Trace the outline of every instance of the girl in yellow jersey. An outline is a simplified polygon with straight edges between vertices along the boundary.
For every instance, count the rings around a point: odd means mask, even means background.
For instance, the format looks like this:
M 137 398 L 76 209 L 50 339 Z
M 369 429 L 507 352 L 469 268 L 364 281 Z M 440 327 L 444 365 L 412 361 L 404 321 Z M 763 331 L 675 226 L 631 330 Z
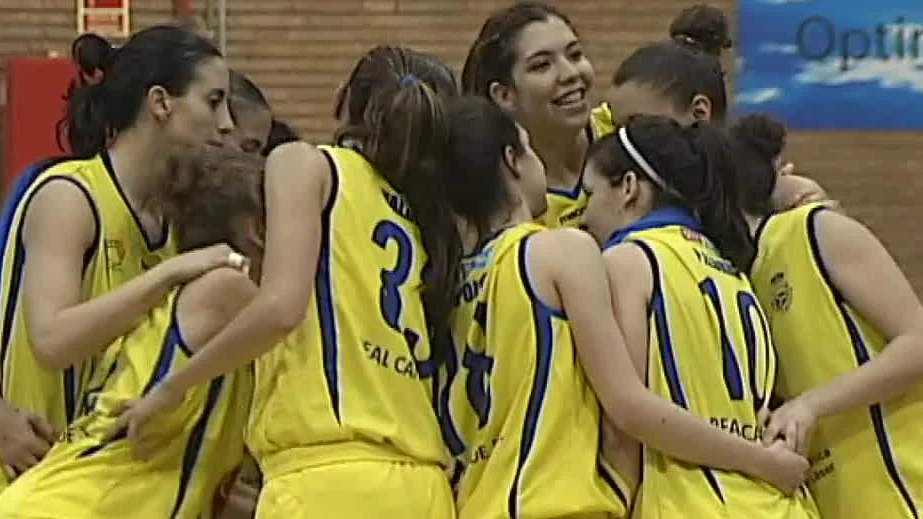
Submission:
M 530 221 L 544 210 L 544 176 L 524 130 L 503 115 L 495 105 L 478 96 L 450 101 L 452 152 L 448 155 L 442 181 L 458 219 L 460 245 L 468 254 L 461 263 L 462 283 L 454 292 L 457 305 L 453 321 L 453 353 L 440 375 L 439 410 L 447 445 L 457 459 L 459 516 L 469 518 L 627 517 L 632 491 L 613 471 L 599 462 L 600 416 L 594 390 L 608 419 L 630 433 L 695 463 L 713 462 L 741 470 L 749 469 L 784 486 L 794 486 L 801 482 L 807 461 L 781 447 L 770 449 L 725 433 L 645 390 L 631 363 L 614 320 L 604 267 L 597 246 L 588 235 L 573 229 L 548 230 Z M 456 227 L 447 227 L 443 232 L 453 236 Z
M 595 79 L 594 69 L 584 52 L 573 24 L 563 12 L 543 2 L 519 2 L 513 6 L 496 11 L 484 23 L 468 54 L 462 76 L 463 91 L 468 94 L 483 96 L 498 104 L 504 111 L 512 116 L 530 133 L 536 151 L 545 165 L 547 181 L 547 210 L 541 218 L 547 227 L 577 227 L 587 204 L 581 181 L 581 170 L 584 154 L 590 142 L 612 130 L 612 117 L 606 104 L 591 110 L 590 95 Z
M 523 2 L 494 12 L 484 23 L 467 56 L 462 76 L 464 93 L 487 97 L 497 103 L 530 132 L 536 151 L 546 165 L 548 209 L 540 219 L 549 228 L 580 226 L 586 206 L 586 197 L 581 184 L 581 171 L 584 155 L 591 142 L 615 130 L 614 115 L 606 101 L 590 109 L 595 73 L 592 64 L 584 53 L 574 25 L 562 11 L 545 2 Z M 670 37 L 689 42 L 716 55 L 730 46 L 726 19 L 720 10 L 703 6 L 696 6 L 680 13 L 670 26 Z
M 633 362 L 651 390 L 713 425 L 716 431 L 756 446 L 761 444 L 761 411 L 765 411 L 774 385 L 775 356 L 767 325 L 743 270 L 752 256 L 752 246 L 732 188 L 733 169 L 726 141 L 718 131 L 701 123 L 685 129 L 671 119 L 639 116 L 590 147 L 585 176 L 590 197 L 586 221 L 589 229 L 603 244 L 618 315 Z M 681 461 L 674 454 L 643 438 L 645 447 L 641 486 L 634 516 L 642 518 L 704 517 L 738 517 L 788 519 L 817 517 L 809 496 L 800 489 L 791 498 L 766 483 L 726 469 L 735 467 L 708 463 L 692 464 Z M 774 442 L 771 448 L 785 452 L 782 442 Z
M 168 443 L 146 452 L 143 460 L 135 459 L 124 431 L 107 438 L 121 401 L 141 396 L 168 374 L 182 367 L 196 350 L 232 319 L 256 292 L 256 285 L 241 271 L 219 268 L 172 290 L 148 312 L 136 328 L 117 340 L 112 366 L 104 381 L 88 390 L 85 414 L 77 418 L 47 456 L 0 495 L 0 516 L 11 519 L 118 519 L 129 515 L 134 518 L 218 518 L 225 493 L 243 456 L 243 434 L 252 392 L 252 373 L 247 367 L 219 377 L 187 393 L 180 406 L 163 419 L 163 427 L 171 432 Z M 232 243 L 253 258 L 250 273 L 257 279 L 260 270 L 262 215 L 262 158 L 241 153 L 213 152 L 204 162 L 182 173 L 185 180 L 176 182 L 164 202 L 165 215 L 170 218 L 179 252 L 220 242 Z
M 794 448 L 809 455 L 813 469 L 808 481 L 824 518 L 853 519 L 872 517 L 915 518 L 923 511 L 923 458 L 919 433 L 923 424 L 923 307 L 903 273 L 876 237 L 856 220 L 827 208 L 827 204 L 811 204 L 786 212 L 772 214 L 769 196 L 776 181 L 774 164 L 784 144 L 784 126 L 763 116 L 752 116 L 739 121 L 732 130 L 738 147 L 738 172 L 748 218 L 759 250 L 750 273 L 758 297 L 765 307 L 779 355 L 779 395 L 790 401 L 774 412 L 765 436 L 768 441 L 780 436 Z
M 171 286 L 227 263 L 230 248 L 217 246 L 162 262 L 174 254 L 157 201 L 164 172 L 169 161 L 199 149 L 231 126 L 225 99 L 228 86 L 228 70 L 216 48 L 205 40 L 172 26 L 156 26 L 137 33 L 116 52 L 102 37 L 83 35 L 74 43 L 74 55 L 81 73 L 69 95 L 65 125 L 67 139 L 75 156 L 33 168 L 17 181 L 4 207 L 0 227 L 3 332 L 0 341 L 0 452 L 6 477 L 15 477 L 42 458 L 52 432 L 61 434 L 83 405 L 81 393 L 93 365 L 106 364 L 100 355 L 113 340 L 131 330 L 141 315 L 160 302 Z
M 246 439 L 265 476 L 256 517 L 404 517 L 453 518 L 453 500 L 445 471 L 448 459 L 432 403 L 434 364 L 446 354 L 430 347 L 429 330 L 446 330 L 453 301 L 449 265 L 455 250 L 449 247 L 440 222 L 452 222 L 440 185 L 434 181 L 446 136 L 443 105 L 437 93 L 453 94 L 457 88 L 451 72 L 434 58 L 399 47 L 377 47 L 360 60 L 348 82 L 347 125 L 340 133 L 337 146 L 315 149 L 301 143 L 284 144 L 269 154 L 266 179 L 267 246 L 260 291 L 252 303 L 182 369 L 170 375 L 122 417 L 130 438 L 139 436 L 139 428 L 157 411 L 174 407 L 185 391 L 257 358 L 255 398 Z M 423 284 L 423 270 L 428 263 L 432 276 Z

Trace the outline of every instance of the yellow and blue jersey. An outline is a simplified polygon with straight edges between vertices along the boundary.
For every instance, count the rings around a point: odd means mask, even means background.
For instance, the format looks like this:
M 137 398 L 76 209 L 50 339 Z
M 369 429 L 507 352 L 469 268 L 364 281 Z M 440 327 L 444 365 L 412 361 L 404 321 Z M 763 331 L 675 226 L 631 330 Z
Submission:
M 524 517 L 626 517 L 630 496 L 627 488 L 599 459 L 601 409 L 578 360 L 572 332 L 565 312 L 548 307 L 535 295 L 526 268 L 526 245 L 529 237 L 545 229 L 540 224 L 526 223 L 503 230 L 463 261 L 464 281 L 458 293 L 453 325 L 454 351 L 441 373 L 446 382 L 440 392 L 439 407 L 446 443 L 456 459 L 458 517 L 477 519 Z
M 777 346 L 779 361 L 779 394 L 786 399 L 853 372 L 881 352 L 887 343 L 884 337 L 854 309 L 833 284 L 825 268 L 815 230 L 815 217 L 827 207 L 819 202 L 769 216 L 758 228 L 756 235 L 758 252 L 750 273 L 756 293 L 766 311 L 770 327 Z M 845 519 L 874 517 L 917 518 L 923 510 L 923 452 L 920 445 L 920 430 L 923 425 L 923 387 L 917 387 L 887 402 L 853 410 L 818 420 L 808 454 L 813 469 L 808 481 L 823 517 Z
M 94 366 L 108 363 L 104 355 L 78 363 L 62 371 L 45 369 L 37 360 L 29 338 L 23 305 L 22 282 L 27 253 L 22 235 L 26 212 L 35 193 L 50 182 L 60 181 L 69 182 L 81 191 L 92 208 L 95 220 L 96 234 L 94 241 L 85 253 L 82 289 L 85 300 L 100 296 L 131 280 L 175 252 L 165 227 L 160 242 L 152 242 L 147 239 L 119 186 L 108 156 L 105 152 L 87 160 L 67 159 L 46 162 L 27 171 L 15 184 L 5 204 L 0 221 L 0 246 L 2 250 L 0 261 L 0 313 L 3 317 L 2 336 L 0 340 L 0 396 L 11 406 L 27 410 L 46 420 L 58 431 L 63 431 L 80 411 L 83 389 Z
M 216 503 L 220 501 L 221 486 L 232 484 L 243 457 L 243 436 L 252 394 L 252 373 L 247 367 L 187 391 L 180 405 L 146 426 L 160 428 L 164 442 L 145 460 L 136 459 L 124 432 L 109 440 L 103 439 L 115 423 L 118 409 L 122 402 L 140 398 L 162 380 L 185 365 L 192 354 L 176 316 L 176 305 L 182 293 L 178 287 L 133 331 L 118 340 L 118 353 L 109 369 L 88 389 L 86 413 L 78 417 L 40 463 L 16 479 L 0 496 L 0 517 L 44 519 L 120 519 L 127 516 L 140 519 L 217 517 Z
M 430 345 L 422 299 L 422 278 L 427 258 L 408 203 L 356 150 L 337 147 L 320 147 L 333 170 L 333 188 L 322 218 L 322 238 L 314 289 L 304 323 L 256 362 L 257 385 L 247 439 L 248 446 L 259 463 L 267 482 L 281 475 L 332 463 L 375 460 L 406 462 L 445 466 L 448 460 L 432 404 L 432 369 Z
M 629 241 L 641 248 L 650 263 L 654 284 L 649 305 L 650 310 L 647 379 L 649 389 L 728 433 L 755 442 L 762 441 L 762 427 L 758 418 L 759 411 L 766 408 L 775 383 L 776 357 L 767 322 L 746 276 L 720 254 L 697 219 L 687 211 L 676 208 L 663 208 L 654 211 L 614 235 L 606 247 Z M 692 465 L 645 447 L 642 480 L 634 516 L 642 518 L 709 517 L 740 517 L 775 519 L 811 518 L 816 516 L 810 496 L 802 490 L 790 499 L 768 484 L 740 474 Z
M 587 195 L 583 188 L 582 179 L 572 189 L 564 189 L 548 188 L 546 196 L 547 210 L 539 219 L 549 228 L 570 227 L 579 227 L 582 223 L 582 217 L 587 205 Z M 592 142 L 615 131 L 615 124 L 609 106 L 603 103 L 593 109 L 591 113 L 590 122 L 586 129 L 588 140 Z

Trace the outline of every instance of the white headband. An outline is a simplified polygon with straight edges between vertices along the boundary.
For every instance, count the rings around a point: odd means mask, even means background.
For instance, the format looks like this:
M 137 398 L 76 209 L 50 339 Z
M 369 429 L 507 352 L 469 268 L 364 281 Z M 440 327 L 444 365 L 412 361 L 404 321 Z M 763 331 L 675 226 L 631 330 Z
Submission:
M 680 193 L 670 186 L 664 180 L 644 158 L 630 140 L 628 134 L 626 126 L 621 126 L 617 132 L 620 142 L 629 155 L 646 175 L 660 188 L 666 192 L 680 199 L 684 198 Z

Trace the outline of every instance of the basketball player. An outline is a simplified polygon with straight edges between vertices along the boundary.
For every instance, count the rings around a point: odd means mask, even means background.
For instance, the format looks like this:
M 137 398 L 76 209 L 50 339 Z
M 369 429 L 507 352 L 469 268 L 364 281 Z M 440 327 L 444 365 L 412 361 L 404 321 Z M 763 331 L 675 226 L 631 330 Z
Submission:
M 230 91 L 229 104 L 230 114 L 234 123 L 233 130 L 227 134 L 226 144 L 230 144 L 248 153 L 260 153 L 266 146 L 274 119 L 268 102 L 258 87 L 245 74 L 231 69 L 230 74 Z
M 268 156 L 271 151 L 276 147 L 282 144 L 299 141 L 301 137 L 292 129 L 290 125 L 283 121 L 277 119 L 273 119 L 270 130 L 267 142 L 262 152 L 263 156 Z
M 443 173 L 453 210 L 458 213 L 462 244 L 467 254 L 461 265 L 465 281 L 456 293 L 459 304 L 454 319 L 455 356 L 446 363 L 447 386 L 440 392 L 439 407 L 447 443 L 462 465 L 458 494 L 459 516 L 472 517 L 625 517 L 631 496 L 607 470 L 597 466 L 600 418 L 596 400 L 584 374 L 588 375 L 608 417 L 626 430 L 693 463 L 717 462 L 733 469 L 752 470 L 790 489 L 799 484 L 808 463 L 778 444 L 769 451 L 757 443 L 732 436 L 674 406 L 644 388 L 621 341 L 621 333 L 615 324 L 599 248 L 587 234 L 571 229 L 550 230 L 531 221 L 545 208 L 543 171 L 529 146 L 528 135 L 482 96 L 451 102 L 453 152 Z
M 228 70 L 217 50 L 207 41 L 173 26 L 157 26 L 138 32 L 117 51 L 97 35 L 83 35 L 74 42 L 73 53 L 81 73 L 67 100 L 66 136 L 75 157 L 46 162 L 29 170 L 14 186 L 2 213 L 2 298 L 0 308 L 7 323 L 0 346 L 2 402 L 0 406 L 0 452 L 6 477 L 13 478 L 39 461 L 53 432 L 62 433 L 81 408 L 81 390 L 92 365 L 104 364 L 101 354 L 110 343 L 133 328 L 139 318 L 160 301 L 172 286 L 217 267 L 228 265 L 231 249 L 220 244 L 161 262 L 175 254 L 157 202 L 167 164 L 175 158 L 197 151 L 231 125 L 226 102 Z M 26 449 L 11 448 L 17 438 Z
M 703 45 L 682 36 L 672 41 L 653 42 L 639 47 L 622 62 L 613 76 L 612 84 L 605 97 L 612 111 L 627 121 L 633 115 L 659 115 L 670 117 L 684 125 L 689 125 L 696 121 L 707 121 L 723 126 L 727 115 L 728 105 L 724 76 L 719 59 L 711 53 L 702 51 Z M 779 164 L 781 174 L 774 197 L 777 209 L 782 210 L 814 200 L 829 200 L 827 193 L 813 180 L 792 173 L 793 164 Z M 708 36 L 704 25 L 697 38 L 707 41 L 722 41 L 720 25 L 715 28 L 720 32 Z
M 266 179 L 267 215 L 267 248 L 260 292 L 248 307 L 179 371 L 172 374 L 125 413 L 118 426 L 127 425 L 129 438 L 138 439 L 140 426 L 160 410 L 174 407 L 186 390 L 257 359 L 254 405 L 247 435 L 248 447 L 258 460 L 265 478 L 256 517 L 453 517 L 454 505 L 445 470 L 448 460 L 432 404 L 434 365 L 447 354 L 430 347 L 428 328 L 444 335 L 454 300 L 451 288 L 456 280 L 448 268 L 457 254 L 443 231 L 453 221 L 438 184 L 433 182 L 447 135 L 440 93 L 452 94 L 458 89 L 450 70 L 435 59 L 404 48 L 380 46 L 361 58 L 348 81 L 348 124 L 338 135 L 339 146 L 315 149 L 301 143 L 281 145 L 269 155 Z M 424 287 L 422 273 L 426 264 L 433 274 Z M 271 342 L 286 339 L 273 349 Z
M 121 400 L 140 397 L 169 373 L 183 366 L 202 344 L 221 329 L 248 303 L 258 289 L 246 274 L 234 269 L 216 269 L 172 290 L 146 314 L 137 327 L 116 341 L 113 366 L 108 373 L 97 373 L 88 390 L 85 414 L 77 418 L 47 456 L 0 495 L 0 516 L 11 519 L 120 519 L 127 516 L 140 519 L 219 517 L 224 493 L 233 481 L 243 454 L 243 434 L 252 393 L 252 374 L 247 367 L 219 377 L 186 393 L 181 405 L 161 421 L 172 434 L 145 460 L 136 460 L 123 433 L 106 439 Z M 169 218 L 179 252 L 223 242 L 230 243 L 253 259 L 249 273 L 258 279 L 262 249 L 262 169 L 264 158 L 239 152 L 212 151 L 202 163 L 181 171 L 164 196 L 164 215 Z
M 756 293 L 766 310 L 779 355 L 779 395 L 790 400 L 773 414 L 764 439 L 773 440 L 780 436 L 793 448 L 809 455 L 813 465 L 809 483 L 823 516 L 847 519 L 874 517 L 916 518 L 923 509 L 923 462 L 918 451 L 923 412 L 923 389 L 920 385 L 923 344 L 923 307 L 903 273 L 878 239 L 862 224 L 817 202 L 782 213 L 773 213 L 770 198 L 775 181 L 774 162 L 784 145 L 785 128 L 766 116 L 750 116 L 739 121 L 731 130 L 737 145 L 737 171 L 749 222 L 759 251 L 750 273 Z
M 622 325 L 632 361 L 651 390 L 734 437 L 760 444 L 761 424 L 757 412 L 766 409 L 774 386 L 775 356 L 767 325 L 744 272 L 754 253 L 733 187 L 733 165 L 727 144 L 720 131 L 702 122 L 686 128 L 665 117 L 635 117 L 613 134 L 595 142 L 588 154 L 585 181 L 590 197 L 586 217 L 587 228 L 604 246 L 606 264 L 613 291 L 617 318 Z M 801 489 L 790 498 L 770 485 L 707 463 L 697 467 L 681 461 L 645 439 L 643 478 L 635 513 L 640 518 L 697 517 L 816 518 L 813 502 Z M 782 441 L 771 444 L 782 449 Z
M 583 49 L 573 25 L 564 13 L 542 2 L 519 2 L 513 6 L 496 11 L 484 23 L 467 56 L 462 76 L 463 92 L 489 98 L 510 114 L 529 132 L 534 149 L 545 164 L 548 188 L 548 209 L 543 217 L 544 224 L 553 228 L 564 226 L 574 227 L 579 226 L 586 202 L 580 179 L 583 157 L 590 141 L 613 130 L 611 115 L 605 105 L 591 112 L 589 95 L 595 81 L 595 72 Z

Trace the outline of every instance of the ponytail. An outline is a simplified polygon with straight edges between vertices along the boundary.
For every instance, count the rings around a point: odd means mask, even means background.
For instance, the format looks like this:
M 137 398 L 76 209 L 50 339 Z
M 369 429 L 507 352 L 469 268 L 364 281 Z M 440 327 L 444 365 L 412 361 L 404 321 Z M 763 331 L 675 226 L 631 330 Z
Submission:
M 372 131 L 374 136 L 369 143 L 369 159 L 384 176 L 395 185 L 407 200 L 421 233 L 422 242 L 429 257 L 423 292 L 423 301 L 435 346 L 450 334 L 450 320 L 463 252 L 454 217 L 443 182 L 438 181 L 441 157 L 448 144 L 448 131 L 446 111 L 441 100 L 431 88 L 411 74 L 406 74 L 396 86 L 399 90 L 383 108 Z M 444 352 L 434 351 L 436 358 L 442 361 Z
M 112 137 L 133 126 L 145 109 L 148 92 L 155 85 L 163 88 L 172 96 L 183 96 L 196 77 L 196 68 L 207 59 L 221 58 L 220 52 L 212 43 L 198 35 L 173 25 L 156 25 L 137 32 L 118 49 L 114 49 L 106 39 L 94 34 L 83 34 L 74 41 L 71 52 L 79 73 L 71 83 L 66 96 L 67 105 L 65 116 L 58 124 L 58 141 L 66 140 L 74 154 L 80 157 L 90 157 L 103 151 Z
M 462 255 L 461 243 L 444 185 L 440 180 L 440 170 L 449 140 L 449 132 L 445 106 L 440 96 L 457 94 L 457 86 L 454 77 L 444 64 L 430 56 L 399 47 L 379 46 L 360 60 L 347 83 L 348 99 L 345 103 L 346 124 L 336 135 L 336 143 L 354 145 L 380 174 L 404 196 L 419 229 L 423 245 L 429 258 L 424 277 L 423 301 L 432 340 L 434 358 L 437 362 L 446 359 L 449 343 L 444 340 L 450 332 L 450 321 Z
M 73 42 L 71 50 L 73 62 L 77 65 L 77 77 L 72 80 L 66 96 L 67 103 L 65 116 L 58 124 L 58 144 L 63 150 L 62 137 L 66 139 L 71 153 L 78 157 L 87 158 L 97 154 L 105 148 L 110 136 L 110 127 L 106 113 L 106 74 L 115 51 L 107 40 L 97 35 L 88 33 L 80 36 Z
M 720 129 L 707 123 L 697 123 L 683 131 L 697 157 L 703 174 L 698 186 L 683 194 L 688 197 L 690 208 L 694 210 L 717 247 L 738 269 L 744 272 L 748 271 L 755 254 L 755 248 L 749 233 L 749 228 L 744 217 L 738 195 L 737 178 L 728 140 Z
M 703 225 L 707 234 L 724 256 L 742 271 L 747 271 L 754 255 L 754 248 L 740 204 L 735 171 L 728 140 L 719 128 L 708 123 L 699 122 L 685 129 L 672 119 L 656 116 L 636 116 L 618 131 L 593 143 L 587 154 L 587 161 L 593 163 L 595 170 L 615 184 L 629 171 L 633 171 L 655 186 L 654 207 L 674 205 L 687 208 L 696 214 Z

